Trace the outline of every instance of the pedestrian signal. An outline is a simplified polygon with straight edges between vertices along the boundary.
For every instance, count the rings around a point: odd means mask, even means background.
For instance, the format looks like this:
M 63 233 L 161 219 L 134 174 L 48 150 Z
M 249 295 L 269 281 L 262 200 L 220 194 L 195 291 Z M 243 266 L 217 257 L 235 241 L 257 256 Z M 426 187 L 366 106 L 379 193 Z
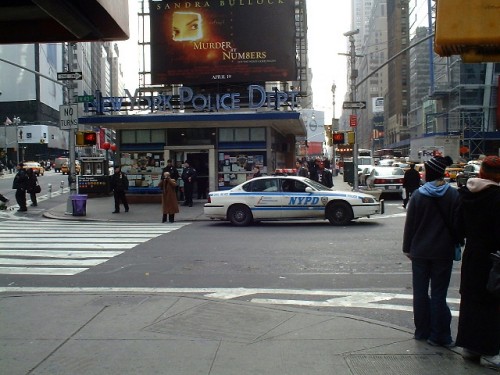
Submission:
M 85 131 L 87 132 L 83 132 L 83 142 L 85 146 L 92 146 L 96 145 L 97 141 L 97 137 L 96 132 L 90 131 Z
M 97 136 L 96 132 L 90 131 L 79 131 L 77 132 L 76 133 L 76 140 L 75 144 L 78 146 L 92 146 L 96 145 L 97 141 Z
M 333 144 L 345 144 L 345 136 L 343 132 L 335 132 L 332 134 L 332 138 Z

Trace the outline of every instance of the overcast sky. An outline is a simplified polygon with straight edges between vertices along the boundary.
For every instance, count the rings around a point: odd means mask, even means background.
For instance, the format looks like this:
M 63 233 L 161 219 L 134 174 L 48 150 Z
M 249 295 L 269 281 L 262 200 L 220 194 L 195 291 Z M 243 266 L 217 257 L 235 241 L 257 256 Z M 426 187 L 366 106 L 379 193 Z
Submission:
M 333 95 L 331 91 L 332 84 L 336 83 L 336 106 L 335 117 L 339 117 L 347 86 L 347 57 L 338 54 L 348 52 L 347 38 L 343 34 L 350 30 L 351 13 L 349 0 L 307 0 L 308 28 L 308 46 L 309 64 L 313 72 L 313 79 L 312 84 L 314 99 L 314 110 L 325 111 L 325 122 L 330 125 L 333 112 Z M 137 16 L 138 4 L 137 0 L 129 0 L 131 36 L 130 40 L 126 42 L 119 42 L 120 55 L 126 83 L 125 87 L 134 91 L 138 84 L 137 74 L 138 70 L 138 50 L 137 45 L 138 33 Z

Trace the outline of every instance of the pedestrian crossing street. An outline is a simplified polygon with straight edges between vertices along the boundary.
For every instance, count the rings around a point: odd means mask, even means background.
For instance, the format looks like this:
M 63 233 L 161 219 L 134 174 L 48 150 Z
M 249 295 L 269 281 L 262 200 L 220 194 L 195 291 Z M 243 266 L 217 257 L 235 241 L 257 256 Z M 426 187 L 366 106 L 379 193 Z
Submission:
M 32 221 L 30 221 L 5 221 L 0 224 L 0 275 L 33 275 L 70 276 L 83 272 L 143 243 L 159 236 L 178 229 L 190 223 L 154 224 L 91 222 Z

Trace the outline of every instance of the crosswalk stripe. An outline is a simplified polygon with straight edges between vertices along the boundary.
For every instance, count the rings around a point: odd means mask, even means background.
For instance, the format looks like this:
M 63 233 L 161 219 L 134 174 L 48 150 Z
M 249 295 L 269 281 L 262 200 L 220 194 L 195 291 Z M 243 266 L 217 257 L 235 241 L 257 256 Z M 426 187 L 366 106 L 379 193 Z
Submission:
M 109 259 L 44 259 L 22 259 L 4 258 L 0 258 L 0 265 L 9 265 L 40 266 L 51 266 L 55 265 L 62 266 L 78 266 L 83 267 L 94 266 L 105 262 Z
M 70 246 L 66 243 L 53 243 L 46 245 L 45 244 L 29 243 L 29 247 L 27 243 L 0 243 L 0 249 L 48 249 L 67 249 L 68 247 L 72 247 L 72 250 L 81 249 L 104 249 L 102 250 L 111 249 L 130 249 L 136 246 L 140 243 L 145 241 L 135 241 L 132 243 L 108 243 L 104 244 L 95 242 L 90 242 L 86 243 L 76 242 L 73 245 L 75 246 Z M 101 239 L 92 239 L 95 241 Z
M 144 242 L 149 240 L 152 236 L 138 236 L 130 237 L 128 234 L 117 238 L 115 233 L 115 237 L 100 237 L 99 240 L 100 243 L 130 243 L 132 239 L 135 242 Z M 41 244 L 45 243 L 54 244 L 54 237 L 43 237 L 41 238 L 37 236 L 36 238 L 32 237 L 23 239 L 24 244 Z M 72 236 L 70 237 L 59 237 L 57 240 L 58 243 L 70 244 L 72 243 L 79 244 L 83 241 L 87 241 L 89 237 L 78 237 Z M 13 237 L 8 238 L 4 238 L 0 241 L 6 244 L 19 242 L 19 238 Z
M 11 275 L 40 275 L 63 276 L 72 276 L 82 272 L 88 270 L 88 268 L 47 268 L 25 267 L 0 267 L 0 274 Z
M 35 275 L 68 276 L 75 275 L 105 262 L 142 243 L 185 226 L 190 223 L 179 223 L 167 226 L 154 226 L 150 224 L 120 223 L 90 223 L 85 222 L 71 223 L 47 221 L 16 221 L 14 222 L 3 222 L 0 231 L 0 274 L 9 275 Z
M 89 258 L 111 258 L 115 256 L 119 255 L 123 253 L 123 251 L 78 251 L 68 250 L 64 251 L 54 250 L 55 251 L 47 250 L 0 250 L 0 256 L 16 256 L 29 257 L 62 258 L 70 259 Z

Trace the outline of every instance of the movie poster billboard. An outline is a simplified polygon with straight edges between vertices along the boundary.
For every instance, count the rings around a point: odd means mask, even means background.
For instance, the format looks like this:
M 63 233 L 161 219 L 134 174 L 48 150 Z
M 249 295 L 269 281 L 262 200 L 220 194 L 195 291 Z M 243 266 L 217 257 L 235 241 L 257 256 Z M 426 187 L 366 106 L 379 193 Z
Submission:
M 150 0 L 151 56 L 151 84 L 201 84 L 225 82 L 296 81 L 295 19 L 294 14 L 295 0 L 216 0 L 196 1 L 174 0 Z

